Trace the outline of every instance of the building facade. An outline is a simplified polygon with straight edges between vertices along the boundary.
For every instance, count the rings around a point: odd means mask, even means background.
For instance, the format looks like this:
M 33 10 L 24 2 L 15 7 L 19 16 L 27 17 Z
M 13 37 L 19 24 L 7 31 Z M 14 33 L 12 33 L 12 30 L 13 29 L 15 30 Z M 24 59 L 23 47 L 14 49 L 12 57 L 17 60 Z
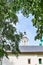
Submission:
M 2 60 L 2 65 L 43 65 L 43 46 L 29 46 L 28 43 L 28 38 L 26 37 L 26 33 L 24 37 L 23 35 L 22 44 L 23 45 L 19 46 L 19 48 L 21 52 L 21 55 L 20 53 L 18 57 L 17 57 L 13 54 L 10 52 L 8 52 L 9 54 L 8 58 L 9 56 L 9 59 L 8 59 L 4 56 Z
M 9 54 L 9 59 L 8 59 L 5 57 L 3 58 L 2 65 L 43 65 L 43 47 L 39 46 L 24 46 L 26 47 L 21 46 L 20 49 L 21 49 L 21 53 L 17 58 L 15 55 L 11 54 L 11 51 Z

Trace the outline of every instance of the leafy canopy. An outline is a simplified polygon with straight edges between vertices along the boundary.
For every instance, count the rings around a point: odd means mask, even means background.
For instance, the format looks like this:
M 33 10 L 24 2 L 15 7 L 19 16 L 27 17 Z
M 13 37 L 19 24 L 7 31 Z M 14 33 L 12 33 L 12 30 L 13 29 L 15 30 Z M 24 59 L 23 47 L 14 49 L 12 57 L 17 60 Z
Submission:
M 18 48 L 18 44 L 20 41 L 22 34 L 21 33 L 17 34 L 16 27 L 15 26 L 18 21 L 18 16 L 17 18 L 16 11 L 17 13 L 20 9 L 22 13 L 22 14 L 27 17 L 28 17 L 30 13 L 34 16 L 33 21 L 32 19 L 33 27 L 34 25 L 37 29 L 37 34 L 35 38 L 36 39 L 41 39 L 43 34 L 43 0 L 0 0 L 0 45 L 1 43 L 3 48 L 1 49 L 5 49 L 4 46 L 5 42 L 6 44 L 8 39 L 10 46 L 13 48 L 11 49 L 17 53 L 18 53 L 19 49 Z M 14 43 L 14 44 L 11 43 L 15 42 Z M 14 27 L 13 25 L 14 23 Z
M 0 46 L 1 44 L 0 48 L 1 46 L 0 51 L 0 55 L 1 57 L 7 54 L 5 53 L 6 51 L 5 45 L 8 45 L 6 47 L 9 45 L 11 47 L 9 47 L 13 53 L 14 51 L 16 55 L 17 54 L 20 52 L 18 47 L 19 45 L 20 40 L 22 36 L 22 33 L 17 33 L 16 28 L 16 26 L 15 28 L 17 21 L 18 23 L 18 18 L 16 14 L 16 11 L 13 11 L 13 5 L 14 7 L 13 0 L 12 1 L 6 0 L 0 0 Z M 14 23 L 14 27 L 13 25 Z M 9 43 L 10 44 L 8 44 L 8 43 Z

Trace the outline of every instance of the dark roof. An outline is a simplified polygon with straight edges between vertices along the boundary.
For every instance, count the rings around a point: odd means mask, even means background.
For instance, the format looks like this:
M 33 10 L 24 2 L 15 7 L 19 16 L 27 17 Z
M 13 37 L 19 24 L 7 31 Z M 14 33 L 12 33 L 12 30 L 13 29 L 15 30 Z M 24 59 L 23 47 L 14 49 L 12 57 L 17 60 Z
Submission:
M 43 46 L 20 46 L 19 48 L 21 52 L 43 52 Z

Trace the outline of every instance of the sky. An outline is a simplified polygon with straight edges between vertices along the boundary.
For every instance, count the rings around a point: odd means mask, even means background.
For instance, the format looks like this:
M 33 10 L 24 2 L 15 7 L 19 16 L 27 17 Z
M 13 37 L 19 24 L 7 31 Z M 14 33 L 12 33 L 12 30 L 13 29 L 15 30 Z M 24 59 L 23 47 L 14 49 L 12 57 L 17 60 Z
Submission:
M 33 17 L 31 13 L 28 18 L 24 17 L 20 11 L 18 14 L 17 12 L 18 20 L 18 24 L 17 22 L 16 26 L 18 33 L 19 31 L 23 33 L 26 32 L 27 36 L 29 40 L 28 43 L 30 46 L 32 45 L 36 46 L 35 45 L 39 46 L 40 40 L 36 40 L 35 42 L 34 38 L 36 35 L 36 29 L 37 28 L 33 27 L 32 20 Z

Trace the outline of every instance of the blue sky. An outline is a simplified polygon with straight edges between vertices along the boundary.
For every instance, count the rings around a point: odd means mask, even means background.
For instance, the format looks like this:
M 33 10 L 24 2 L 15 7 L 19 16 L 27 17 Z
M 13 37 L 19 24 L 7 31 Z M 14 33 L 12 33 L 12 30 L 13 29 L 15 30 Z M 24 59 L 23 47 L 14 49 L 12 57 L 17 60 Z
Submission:
M 38 40 L 35 41 L 34 38 L 36 34 L 36 28 L 34 26 L 33 28 L 32 21 L 33 16 L 30 14 L 28 18 L 24 17 L 20 11 L 19 13 L 17 13 L 18 18 L 18 22 L 16 26 L 18 32 L 19 31 L 23 33 L 25 31 L 27 35 L 28 39 L 29 37 L 29 43 L 28 41 L 29 45 L 39 45 L 40 41 Z

